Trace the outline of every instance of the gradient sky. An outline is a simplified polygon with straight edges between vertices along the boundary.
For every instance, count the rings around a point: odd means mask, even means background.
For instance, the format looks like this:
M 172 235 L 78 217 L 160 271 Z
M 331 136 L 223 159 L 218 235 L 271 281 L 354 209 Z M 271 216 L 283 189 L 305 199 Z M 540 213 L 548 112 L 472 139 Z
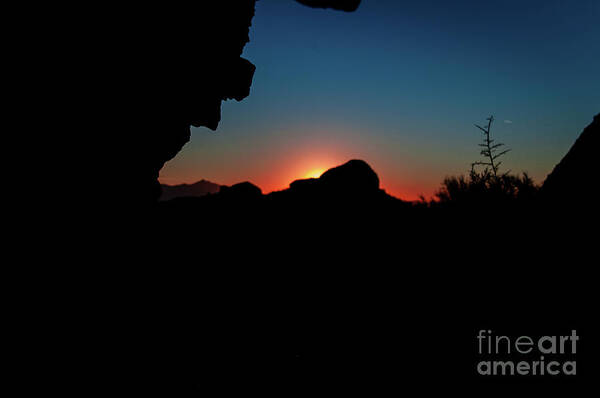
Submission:
M 250 96 L 241 102 L 223 102 L 221 123 L 216 133 L 204 128 L 193 128 L 191 140 L 174 160 L 168 162 L 161 172 L 160 181 L 167 184 L 190 183 L 204 178 L 225 185 L 248 180 L 262 188 L 263 192 L 286 188 L 291 181 L 355 158 L 365 159 L 379 175 L 383 189 L 403 199 L 416 199 L 420 193 L 430 198 L 445 176 L 468 172 L 471 162 L 478 159 L 480 132 L 474 126 L 492 113 L 497 120 L 491 133 L 513 149 L 503 160 L 507 170 L 528 172 L 541 183 L 600 108 L 600 0 L 417 1 L 364 0 L 356 13 L 311 9 L 290 0 L 259 0 L 244 57 L 257 65 Z

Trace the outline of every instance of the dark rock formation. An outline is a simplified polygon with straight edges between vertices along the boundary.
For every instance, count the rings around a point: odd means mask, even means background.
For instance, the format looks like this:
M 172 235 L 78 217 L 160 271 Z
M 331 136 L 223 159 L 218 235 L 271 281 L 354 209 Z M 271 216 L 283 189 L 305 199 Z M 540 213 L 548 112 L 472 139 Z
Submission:
M 548 176 L 541 189 L 541 193 L 544 198 L 554 204 L 570 206 L 576 202 L 594 204 L 597 193 L 596 181 L 600 173 L 600 166 L 597 153 L 600 142 L 600 114 L 596 114 L 592 123 L 586 127 L 568 152 Z
M 217 185 L 204 180 L 192 185 L 165 186 L 169 194 L 177 196 L 205 196 L 201 194 L 194 195 L 190 194 L 196 187 L 206 193 L 214 193 L 204 200 L 196 201 L 185 201 L 191 203 L 217 203 L 223 201 L 232 201 L 240 203 L 249 200 L 255 200 L 259 198 L 267 198 L 272 199 L 276 202 L 283 198 L 306 199 L 321 201 L 331 198 L 343 201 L 351 201 L 357 198 L 373 197 L 380 195 L 393 198 L 380 188 L 378 176 L 364 160 L 350 160 L 344 164 L 330 169 L 323 173 L 320 178 L 312 178 L 293 181 L 288 189 L 263 195 L 260 188 L 249 182 L 244 182 L 229 186 L 221 186 L 218 193 L 205 191 L 207 185 L 212 191 Z
M 249 206 L 258 206 L 268 219 L 278 213 L 292 214 L 297 209 L 313 217 L 317 213 L 326 211 L 332 214 L 344 214 L 350 208 L 357 205 L 382 211 L 390 206 L 396 210 L 409 203 L 389 195 L 379 187 L 379 177 L 364 160 L 352 160 L 344 164 L 328 170 L 319 178 L 297 180 L 291 183 L 289 188 L 264 195 L 258 187 L 248 182 L 239 183 L 232 186 L 221 186 L 219 193 L 198 197 L 176 198 L 167 202 L 163 202 L 163 208 L 173 210 L 181 214 L 187 214 L 199 211 L 219 217 L 214 211 L 220 209 L 228 212 L 235 208 L 241 208 L 246 212 Z
M 187 184 L 171 185 L 161 184 L 161 188 L 162 192 L 160 200 L 164 201 L 179 197 L 199 197 L 211 193 L 216 193 L 220 191 L 221 186 L 204 179 L 192 184 Z
M 232 200 L 242 202 L 247 201 L 251 201 L 259 199 L 262 197 L 262 192 L 260 188 L 249 182 L 242 182 L 229 187 L 230 186 L 222 186 L 219 192 L 219 197 L 225 200 Z
M 144 6 L 143 10 L 132 10 L 131 18 L 115 40 L 126 41 L 133 36 L 141 38 L 127 47 L 122 45 L 123 54 L 122 63 L 131 76 L 124 76 L 122 84 L 131 90 L 131 95 L 123 105 L 125 114 L 120 124 L 121 140 L 125 139 L 130 149 L 125 153 L 140 154 L 134 166 L 124 165 L 130 172 L 124 175 L 132 188 L 129 192 L 133 203 L 151 203 L 160 196 L 158 174 L 165 162 L 173 158 L 190 139 L 190 126 L 203 126 L 215 131 L 220 120 L 221 101 L 230 99 L 241 100 L 248 95 L 255 67 L 241 56 L 244 46 L 249 40 L 249 31 L 254 13 L 255 0 L 198 1 L 180 8 L 175 6 Z
M 350 192 L 357 191 L 355 192 L 375 191 L 379 189 L 379 179 L 377 175 L 365 161 L 361 160 L 351 160 L 343 165 L 330 169 L 323 173 L 319 179 L 324 184 L 334 189 Z
M 275 192 L 269 195 L 275 200 L 288 200 L 297 201 L 302 200 L 306 203 L 311 202 L 325 203 L 334 202 L 340 204 L 352 202 L 357 200 L 372 199 L 376 200 L 386 197 L 392 198 L 379 188 L 379 179 L 377 175 L 365 161 L 361 160 L 351 160 L 344 164 L 330 169 L 323 173 L 320 178 L 314 178 L 298 180 L 291 183 L 289 189 L 283 191 Z
M 124 6 L 118 11 L 106 16 L 110 29 L 102 29 L 103 40 L 102 45 L 107 60 L 99 86 L 111 96 L 106 105 L 111 110 L 100 108 L 99 126 L 95 126 L 98 136 L 108 137 L 108 146 L 119 151 L 120 156 L 109 159 L 114 168 L 110 183 L 119 185 L 123 195 L 131 205 L 137 206 L 142 203 L 153 204 L 160 195 L 160 185 L 157 180 L 159 172 L 165 163 L 174 157 L 190 139 L 190 126 L 206 127 L 215 131 L 221 118 L 221 101 L 230 99 L 241 100 L 249 95 L 255 66 L 241 56 L 244 46 L 249 40 L 249 31 L 255 8 L 255 0 L 212 0 L 179 5 L 163 5 Z M 352 10 L 358 6 L 358 0 L 337 1 L 301 2 L 310 6 Z

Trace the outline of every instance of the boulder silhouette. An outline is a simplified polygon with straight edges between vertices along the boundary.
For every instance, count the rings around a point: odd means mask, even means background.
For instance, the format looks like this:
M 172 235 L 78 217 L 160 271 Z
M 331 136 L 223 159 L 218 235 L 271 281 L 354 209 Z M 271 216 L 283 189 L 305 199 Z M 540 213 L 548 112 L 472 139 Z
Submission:
M 379 187 L 379 178 L 375 171 L 363 160 L 351 160 L 346 163 L 328 170 L 318 178 L 296 180 L 291 183 L 289 188 L 264 195 L 260 188 L 249 182 L 244 182 L 229 186 L 221 186 L 219 192 L 199 197 L 179 197 L 162 203 L 168 208 L 184 211 L 188 210 L 207 209 L 217 208 L 224 204 L 245 205 L 260 205 L 267 214 L 281 210 L 287 212 L 300 207 L 306 211 L 328 208 L 334 212 L 341 209 L 348 204 L 358 201 L 379 205 L 408 203 L 389 195 Z
M 330 169 L 317 178 L 303 179 L 292 182 L 288 191 L 291 196 L 297 195 L 319 199 L 330 197 L 344 198 L 350 200 L 354 198 L 377 195 L 381 192 L 379 188 L 379 179 L 377 175 L 365 161 L 361 160 L 351 160 L 344 164 Z
M 379 179 L 377 175 L 365 161 L 361 160 L 351 160 L 346 163 L 328 170 L 318 179 L 325 185 L 335 189 L 339 189 L 345 191 L 354 191 L 358 192 L 373 191 L 379 190 Z
M 251 201 L 260 199 L 263 195 L 261 189 L 255 185 L 249 182 L 243 182 L 229 186 L 222 186 L 219 192 L 218 196 L 225 200 L 233 200 L 242 202 L 245 201 Z

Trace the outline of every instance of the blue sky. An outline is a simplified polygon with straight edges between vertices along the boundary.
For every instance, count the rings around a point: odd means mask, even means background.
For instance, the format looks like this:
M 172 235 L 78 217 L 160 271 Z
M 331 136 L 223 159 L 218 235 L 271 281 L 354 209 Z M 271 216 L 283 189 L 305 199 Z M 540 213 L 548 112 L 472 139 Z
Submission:
M 355 13 L 306 8 L 290 0 L 259 0 L 244 56 L 257 66 L 250 97 L 241 102 L 229 101 L 223 104 L 221 125 L 216 133 L 204 128 L 194 129 L 191 142 L 161 172 L 161 182 L 172 184 L 207 179 L 224 185 L 249 180 L 267 191 L 284 188 L 295 178 L 301 178 L 311 170 L 331 167 L 352 158 L 364 158 L 378 173 L 385 189 L 398 196 L 413 200 L 420 193 L 431 196 L 445 176 L 467 172 L 472 161 L 477 160 L 480 135 L 473 123 L 483 123 L 491 113 L 497 118 L 492 133 L 513 150 L 505 158 L 505 166 L 516 172 L 527 171 L 540 183 L 600 109 L 600 0 L 554 1 L 404 1 L 364 0 Z

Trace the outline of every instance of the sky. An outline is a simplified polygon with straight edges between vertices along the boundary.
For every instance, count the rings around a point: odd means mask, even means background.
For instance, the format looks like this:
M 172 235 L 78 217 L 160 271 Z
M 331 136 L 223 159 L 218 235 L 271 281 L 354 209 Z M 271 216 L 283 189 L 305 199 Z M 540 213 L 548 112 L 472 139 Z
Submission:
M 471 163 L 479 159 L 480 132 L 475 126 L 493 114 L 492 137 L 513 149 L 504 157 L 504 171 L 527 172 L 541 184 L 600 108 L 600 0 L 439 1 L 364 0 L 355 13 L 308 8 L 290 0 L 259 0 L 243 56 L 257 67 L 248 99 L 223 102 L 221 122 L 216 132 L 203 128 L 192 128 L 192 138 L 176 158 L 167 163 L 160 173 L 160 182 L 168 184 L 190 183 L 203 179 L 227 185 L 249 180 L 266 192 L 287 188 L 294 179 L 312 176 L 351 159 L 365 159 L 377 173 L 384 190 L 403 199 L 431 198 L 446 176 L 468 173 Z

